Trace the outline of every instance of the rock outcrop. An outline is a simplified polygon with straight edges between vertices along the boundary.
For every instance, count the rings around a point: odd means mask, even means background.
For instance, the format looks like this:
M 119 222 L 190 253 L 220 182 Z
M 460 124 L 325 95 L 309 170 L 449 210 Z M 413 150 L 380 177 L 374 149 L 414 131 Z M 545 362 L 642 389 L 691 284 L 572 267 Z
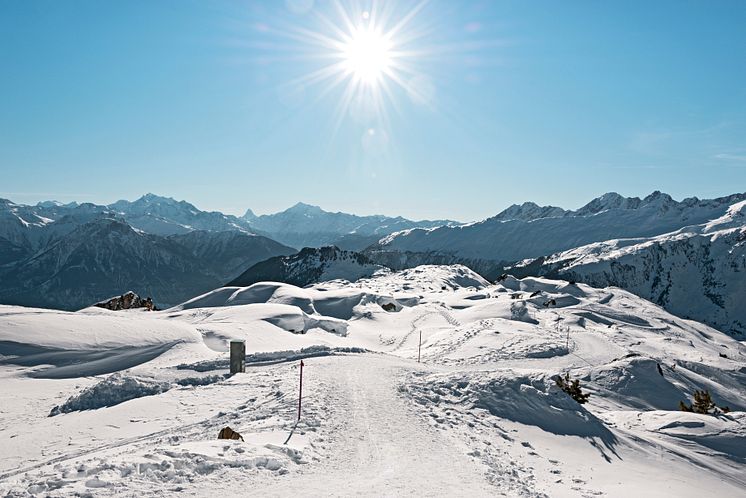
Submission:
M 158 311 L 151 297 L 143 299 L 132 291 L 130 291 L 120 296 L 116 296 L 104 301 L 99 302 L 94 304 L 94 306 L 115 311 L 140 308 L 144 308 L 150 311 Z

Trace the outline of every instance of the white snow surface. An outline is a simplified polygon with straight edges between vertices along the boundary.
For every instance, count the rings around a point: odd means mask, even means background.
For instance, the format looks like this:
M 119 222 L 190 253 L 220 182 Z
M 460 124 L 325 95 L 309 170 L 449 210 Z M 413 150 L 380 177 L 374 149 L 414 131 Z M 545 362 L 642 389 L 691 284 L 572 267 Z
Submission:
M 746 346 L 699 322 L 677 318 L 656 305 L 618 288 L 597 289 L 544 278 L 506 279 L 493 286 L 463 266 L 423 266 L 396 273 L 383 272 L 358 282 L 330 281 L 304 288 L 272 282 L 218 289 L 163 312 L 90 310 L 72 313 L 8 306 L 0 306 L 0 496 L 355 496 L 702 496 L 743 496 L 746 492 Z M 695 389 L 708 389 L 716 403 L 732 410 L 715 416 L 678 411 L 678 401 L 691 401 Z M 567 373 L 578 379 L 591 400 L 582 406 L 558 389 L 552 377 Z M 246 340 L 247 372 L 228 376 L 228 340 Z M 297 423 L 299 359 L 304 360 L 302 416 Z M 245 441 L 215 439 L 225 425 L 241 433 Z
M 618 286 L 659 304 L 679 316 L 697 319 L 739 338 L 746 337 L 746 310 L 743 305 L 746 289 L 746 200 L 732 205 L 723 216 L 703 224 L 691 225 L 670 233 L 648 238 L 616 239 L 585 245 L 547 257 L 538 272 L 551 271 L 565 278 L 571 278 L 599 287 Z M 530 260 L 521 264 L 531 264 Z

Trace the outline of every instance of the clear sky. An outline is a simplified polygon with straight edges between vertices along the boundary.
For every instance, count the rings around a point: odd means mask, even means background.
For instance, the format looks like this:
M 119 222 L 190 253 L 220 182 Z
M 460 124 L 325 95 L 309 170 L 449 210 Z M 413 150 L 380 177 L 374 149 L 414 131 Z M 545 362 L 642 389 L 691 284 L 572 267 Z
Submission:
M 530 1 L 331 2 L 320 0 L 235 1 L 149 0 L 110 1 L 0 0 L 0 197 L 28 203 L 44 199 L 106 203 L 151 192 L 188 200 L 201 208 L 239 214 L 249 207 L 259 214 L 281 210 L 299 201 L 360 214 L 378 213 L 419 218 L 481 219 L 525 200 L 574 208 L 607 191 L 640 196 L 659 189 L 676 197 L 711 197 L 746 190 L 746 3 L 742 1 Z

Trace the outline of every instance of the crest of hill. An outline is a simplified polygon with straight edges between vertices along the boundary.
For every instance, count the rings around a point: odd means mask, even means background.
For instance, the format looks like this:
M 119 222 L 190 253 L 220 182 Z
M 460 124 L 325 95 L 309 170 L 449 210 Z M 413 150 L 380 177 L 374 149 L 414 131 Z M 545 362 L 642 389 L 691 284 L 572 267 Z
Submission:
M 277 256 L 253 265 L 227 285 L 245 287 L 258 282 L 267 281 L 283 282 L 301 286 L 323 281 L 338 279 L 353 281 L 370 275 L 384 268 L 373 262 L 363 254 L 340 249 L 334 246 L 327 246 L 319 248 L 305 248 L 295 254 L 288 256 Z

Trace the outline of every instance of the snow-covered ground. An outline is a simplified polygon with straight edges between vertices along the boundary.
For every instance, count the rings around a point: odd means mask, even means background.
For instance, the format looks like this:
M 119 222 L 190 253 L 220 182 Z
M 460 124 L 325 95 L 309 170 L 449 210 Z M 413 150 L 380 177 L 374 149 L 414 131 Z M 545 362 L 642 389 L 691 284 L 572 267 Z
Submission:
M 332 280 L 305 289 L 275 282 L 219 289 L 162 312 L 87 310 L 75 313 L 0 306 L 0 495 L 187 496 L 283 496 L 302 493 L 309 496 L 642 496 L 744 496 L 746 487 L 746 346 L 710 327 L 673 316 L 655 305 L 617 288 L 599 289 L 538 278 L 506 279 L 493 286 L 464 267 L 424 266 L 396 273 L 382 274 L 353 283 Z M 678 411 L 678 401 L 690 400 L 695 389 L 708 389 L 718 405 L 731 407 L 730 413 L 713 416 Z M 569 372 L 592 397 L 582 406 L 558 389 L 551 377 Z M 229 339 L 246 340 L 247 373 L 227 376 Z M 302 416 L 296 425 L 299 360 L 305 361 Z M 245 441 L 217 440 L 217 433 L 227 425 L 241 433 Z
M 614 239 L 581 246 L 540 259 L 523 261 L 510 271 L 517 270 L 524 274 L 543 275 L 580 281 L 596 287 L 617 286 L 659 304 L 676 315 L 691 318 L 708 324 L 739 339 L 746 338 L 746 310 L 742 304 L 746 293 L 746 200 L 730 206 L 723 216 L 702 224 L 686 226 L 673 232 L 646 238 Z

